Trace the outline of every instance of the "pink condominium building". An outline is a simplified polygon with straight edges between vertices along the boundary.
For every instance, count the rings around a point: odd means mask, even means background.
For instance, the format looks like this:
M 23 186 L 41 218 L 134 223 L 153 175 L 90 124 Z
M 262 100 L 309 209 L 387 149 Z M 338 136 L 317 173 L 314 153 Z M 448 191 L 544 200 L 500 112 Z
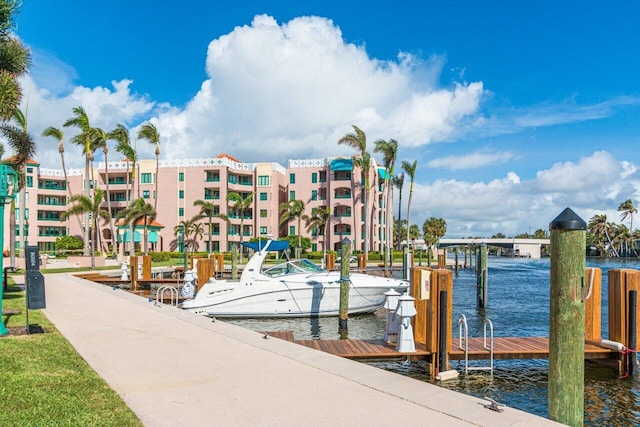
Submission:
M 157 216 L 149 230 L 149 249 L 155 251 L 171 251 L 179 247 L 175 228 L 183 221 L 188 221 L 200 212 L 200 207 L 193 204 L 197 199 L 214 205 L 214 212 L 228 216 L 229 222 L 213 217 L 210 237 L 207 218 L 202 219 L 204 235 L 198 239 L 200 251 L 208 251 L 211 239 L 211 251 L 229 251 L 233 244 L 259 237 L 275 238 L 299 234 L 312 240 L 312 250 L 322 251 L 324 243 L 328 250 L 337 250 L 343 238 L 350 238 L 355 250 L 364 250 L 365 233 L 368 233 L 369 250 L 382 250 L 385 239 L 386 221 L 384 168 L 378 167 L 373 159 L 370 171 L 370 189 L 366 211 L 363 203 L 364 177 L 361 169 L 349 158 L 334 158 L 289 160 L 288 168 L 276 163 L 244 163 L 224 153 L 214 158 L 175 160 L 160 160 L 156 174 L 155 159 L 141 160 L 135 166 L 135 180 L 131 178 L 132 163 L 125 161 L 95 163 L 89 182 L 105 191 L 104 209 L 110 209 L 113 218 L 135 199 L 142 198 L 153 207 L 157 197 Z M 16 198 L 16 249 L 25 244 L 38 245 L 41 252 L 56 252 L 56 238 L 67 235 L 83 236 L 83 217 L 71 217 L 63 222 L 61 214 L 70 207 L 69 194 L 84 194 L 84 169 L 69 169 L 66 181 L 62 170 L 41 168 L 36 161 L 27 165 L 26 209 L 22 210 Z M 280 226 L 279 205 L 292 200 L 304 201 L 306 215 L 311 216 L 313 208 L 330 208 L 327 230 L 309 229 L 303 219 L 298 230 L 298 221 L 294 220 Z M 100 221 L 99 226 L 102 246 L 116 244 L 122 254 L 123 242 L 129 242 L 130 227 L 114 225 L 115 236 L 111 236 L 110 224 Z M 253 201 L 244 212 L 236 212 L 226 196 L 233 191 L 244 199 L 253 194 Z M 138 246 L 143 232 L 141 226 L 135 229 L 134 240 Z M 20 233 L 18 219 L 21 213 L 25 215 L 24 233 Z M 8 236 L 9 215 L 5 215 L 5 236 Z M 365 211 L 369 214 L 368 231 L 365 227 Z M 6 237 L 3 250 L 8 250 L 10 240 Z

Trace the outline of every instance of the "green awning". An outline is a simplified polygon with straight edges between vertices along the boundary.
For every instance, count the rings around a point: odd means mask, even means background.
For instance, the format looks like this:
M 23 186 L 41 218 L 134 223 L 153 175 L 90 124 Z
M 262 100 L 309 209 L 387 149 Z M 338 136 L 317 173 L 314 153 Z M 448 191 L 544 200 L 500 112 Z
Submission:
M 353 160 L 351 159 L 333 159 L 331 162 L 330 166 L 330 170 L 335 171 L 352 171 L 353 169 Z

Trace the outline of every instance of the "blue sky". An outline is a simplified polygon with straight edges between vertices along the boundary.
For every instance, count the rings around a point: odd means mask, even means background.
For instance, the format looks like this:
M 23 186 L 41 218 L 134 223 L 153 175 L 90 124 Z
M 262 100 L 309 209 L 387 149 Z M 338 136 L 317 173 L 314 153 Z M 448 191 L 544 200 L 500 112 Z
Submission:
M 399 140 L 399 160 L 418 161 L 410 222 L 420 224 L 431 215 L 447 219 L 448 236 L 488 236 L 500 232 L 510 235 L 543 228 L 568 205 L 586 220 L 604 212 L 611 221 L 618 221 L 617 205 L 630 197 L 637 206 L 640 192 L 638 143 L 640 139 L 640 61 L 638 57 L 640 6 L 630 3 L 570 2 L 434 2 L 260 1 L 222 2 L 201 0 L 184 2 L 104 0 L 99 2 L 24 0 L 16 33 L 33 51 L 34 64 L 24 83 L 31 132 L 37 137 L 46 126 L 61 126 L 76 105 L 84 105 L 94 125 L 108 130 L 122 122 L 132 129 L 149 119 L 161 130 L 161 158 L 208 157 L 225 151 L 244 161 L 277 161 L 285 165 L 287 160 L 352 154 L 335 142 L 355 123 L 367 133 L 370 149 L 378 138 Z M 54 141 L 41 140 L 38 158 L 45 167 L 60 168 Z M 68 146 L 70 166 L 82 167 L 81 157 Z M 139 147 L 142 157 L 153 155 L 147 143 Z

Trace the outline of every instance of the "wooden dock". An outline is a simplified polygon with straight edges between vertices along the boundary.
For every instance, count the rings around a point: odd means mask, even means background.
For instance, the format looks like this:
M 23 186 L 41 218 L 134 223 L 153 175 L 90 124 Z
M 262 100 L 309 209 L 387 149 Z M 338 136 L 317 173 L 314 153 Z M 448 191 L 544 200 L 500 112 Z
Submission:
M 389 359 L 409 357 L 416 359 L 429 359 L 432 355 L 426 349 L 424 345 L 416 344 L 416 353 L 400 353 L 395 348 L 395 344 L 390 344 L 382 340 L 296 340 L 290 331 L 284 332 L 267 332 L 268 335 L 338 356 L 351 359 Z M 494 337 L 494 359 L 549 359 L 549 339 L 545 337 Z M 585 360 L 609 359 L 618 356 L 617 352 L 593 344 L 585 343 Z M 468 360 L 490 359 L 489 351 L 483 348 L 483 338 L 469 338 Z M 464 360 L 464 351 L 458 348 L 458 338 L 454 336 L 452 349 L 449 353 L 449 360 Z

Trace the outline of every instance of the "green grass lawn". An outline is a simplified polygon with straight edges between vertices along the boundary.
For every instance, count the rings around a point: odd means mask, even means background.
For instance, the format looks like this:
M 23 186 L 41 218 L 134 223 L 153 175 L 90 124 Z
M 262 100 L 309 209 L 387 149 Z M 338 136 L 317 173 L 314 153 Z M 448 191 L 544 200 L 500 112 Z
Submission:
M 29 320 L 33 330 L 36 324 L 45 333 L 33 333 L 29 335 L 16 335 L 14 328 L 26 328 L 25 300 L 23 291 L 9 278 L 9 292 L 4 292 L 3 311 L 20 310 L 20 314 L 6 315 L 2 318 L 11 334 L 0 339 L 0 426 L 142 426 L 141 422 L 118 395 L 97 375 L 39 310 L 29 310 Z

